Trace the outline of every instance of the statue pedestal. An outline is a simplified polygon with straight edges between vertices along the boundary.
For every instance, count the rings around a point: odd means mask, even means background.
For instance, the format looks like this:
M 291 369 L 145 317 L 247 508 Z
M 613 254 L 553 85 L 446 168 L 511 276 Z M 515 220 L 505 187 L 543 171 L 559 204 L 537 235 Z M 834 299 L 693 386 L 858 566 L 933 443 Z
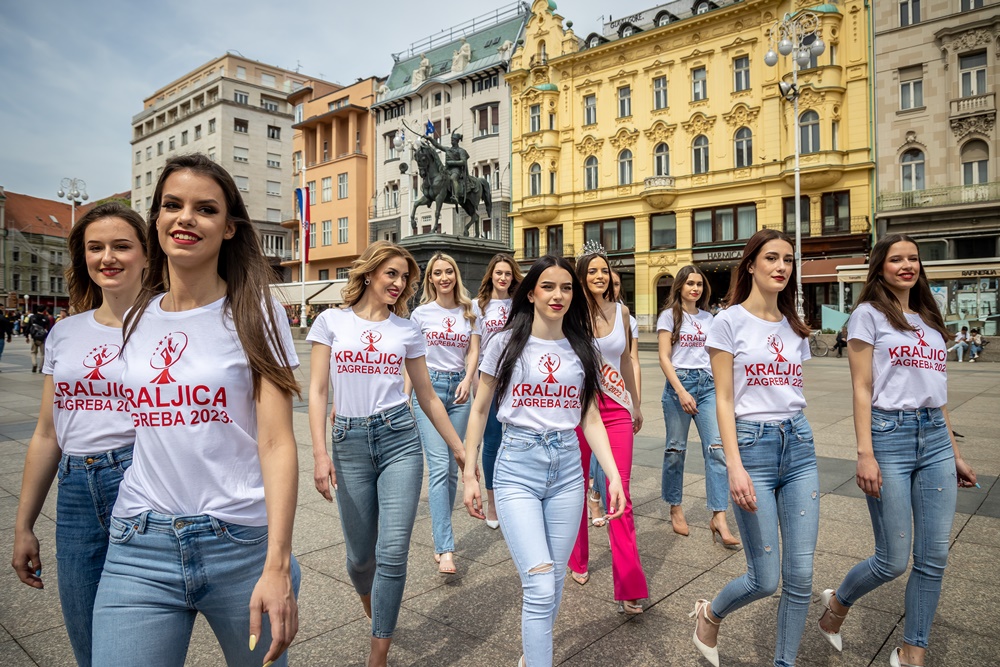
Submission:
M 442 251 L 456 260 L 463 282 L 471 298 L 475 299 L 480 283 L 488 265 L 495 254 L 502 253 L 511 254 L 511 250 L 502 241 L 444 234 L 429 233 L 410 236 L 399 241 L 399 245 L 405 248 L 413 255 L 421 270 L 421 282 L 427 269 L 427 263 L 434 254 Z

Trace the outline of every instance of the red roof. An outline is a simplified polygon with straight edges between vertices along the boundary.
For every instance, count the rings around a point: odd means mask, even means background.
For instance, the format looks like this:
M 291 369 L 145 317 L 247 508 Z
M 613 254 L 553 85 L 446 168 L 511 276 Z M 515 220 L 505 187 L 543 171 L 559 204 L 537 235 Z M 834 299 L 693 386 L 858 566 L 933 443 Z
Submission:
M 15 229 L 26 234 L 37 234 L 67 238 L 70 232 L 72 215 L 70 204 L 7 191 L 3 191 L 6 197 L 5 208 L 5 223 L 7 228 Z M 78 206 L 77 217 L 83 214 Z

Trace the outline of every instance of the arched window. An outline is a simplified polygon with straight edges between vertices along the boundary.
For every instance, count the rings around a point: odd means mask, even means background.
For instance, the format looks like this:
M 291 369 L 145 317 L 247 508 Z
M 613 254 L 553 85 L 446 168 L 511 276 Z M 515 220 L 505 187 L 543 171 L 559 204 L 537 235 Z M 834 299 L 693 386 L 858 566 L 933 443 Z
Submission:
M 665 143 L 658 143 L 654 149 L 654 172 L 656 176 L 669 176 L 669 146 Z
M 703 135 L 700 135 L 693 140 L 693 172 L 696 174 L 706 173 L 709 169 L 709 143 L 707 137 Z
M 735 134 L 735 168 L 749 167 L 752 163 L 752 133 L 750 129 L 746 127 L 741 127 Z
M 817 112 L 810 110 L 801 114 L 800 119 L 800 153 L 805 154 L 814 153 L 820 151 L 819 124 L 819 116 Z
M 901 166 L 902 188 L 903 191 L 923 190 L 925 188 L 924 173 L 924 164 L 925 160 L 924 153 L 917 149 L 910 149 L 901 156 Z
M 600 37 L 595 35 L 591 37 L 589 44 L 590 48 L 594 48 L 600 45 Z
M 695 10 L 695 14 L 703 14 L 708 12 L 711 8 L 709 2 L 701 2 L 696 6 Z
M 585 190 L 596 190 L 598 187 L 598 159 L 594 156 L 589 156 L 585 162 Z
M 533 163 L 529 169 L 529 190 L 531 196 L 537 196 L 541 194 L 541 166 L 537 163 Z
M 655 22 L 657 27 L 668 25 L 671 21 L 671 15 L 667 12 L 661 12 L 656 18 Z
M 988 173 L 989 151 L 988 145 L 984 141 L 978 140 L 973 140 L 966 143 L 961 150 L 961 159 L 963 170 L 962 182 L 965 186 L 984 184 L 988 182 Z
M 621 151 L 618 157 L 618 181 L 619 185 L 628 185 L 632 183 L 632 165 L 633 155 L 630 150 L 626 149 Z
M 621 37 L 624 38 L 632 36 L 635 32 L 635 27 L 629 24 L 625 24 L 621 30 Z

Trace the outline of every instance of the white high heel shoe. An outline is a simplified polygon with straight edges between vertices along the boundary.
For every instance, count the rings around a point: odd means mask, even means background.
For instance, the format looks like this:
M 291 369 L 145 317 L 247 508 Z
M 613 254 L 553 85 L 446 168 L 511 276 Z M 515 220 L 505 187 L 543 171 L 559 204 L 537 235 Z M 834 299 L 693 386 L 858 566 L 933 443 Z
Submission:
M 915 667 L 915 666 L 902 662 L 899 656 L 901 650 L 898 646 L 891 652 L 889 660 L 890 667 Z
M 828 613 L 835 618 L 843 621 L 846 616 L 837 614 L 833 611 L 830 602 L 836 592 L 832 589 L 825 589 L 821 595 L 821 603 L 824 609 L 824 614 Z M 835 633 L 828 632 L 822 627 L 821 623 L 822 615 L 820 619 L 817 623 L 822 635 L 838 652 L 842 652 L 842 637 L 839 631 Z
M 703 618 L 708 622 L 718 627 L 719 623 L 712 620 L 708 615 L 706 610 L 710 607 L 710 602 L 701 598 L 695 604 L 694 610 L 689 614 L 689 618 L 694 616 L 696 623 L 693 635 L 693 643 L 705 659 L 715 667 L 719 667 L 719 655 L 717 647 L 709 647 L 700 640 L 697 633 L 699 619 Z

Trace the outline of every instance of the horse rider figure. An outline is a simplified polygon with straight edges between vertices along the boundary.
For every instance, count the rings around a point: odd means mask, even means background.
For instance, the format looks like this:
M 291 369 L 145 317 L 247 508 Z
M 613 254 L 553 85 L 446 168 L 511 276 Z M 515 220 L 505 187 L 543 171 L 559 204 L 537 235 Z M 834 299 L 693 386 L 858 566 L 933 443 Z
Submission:
M 456 131 L 451 134 L 451 147 L 443 146 L 431 136 L 426 137 L 433 146 L 445 154 L 445 167 L 449 174 L 452 185 L 453 202 L 457 205 L 465 199 L 467 183 L 469 153 L 459 145 L 464 137 Z

